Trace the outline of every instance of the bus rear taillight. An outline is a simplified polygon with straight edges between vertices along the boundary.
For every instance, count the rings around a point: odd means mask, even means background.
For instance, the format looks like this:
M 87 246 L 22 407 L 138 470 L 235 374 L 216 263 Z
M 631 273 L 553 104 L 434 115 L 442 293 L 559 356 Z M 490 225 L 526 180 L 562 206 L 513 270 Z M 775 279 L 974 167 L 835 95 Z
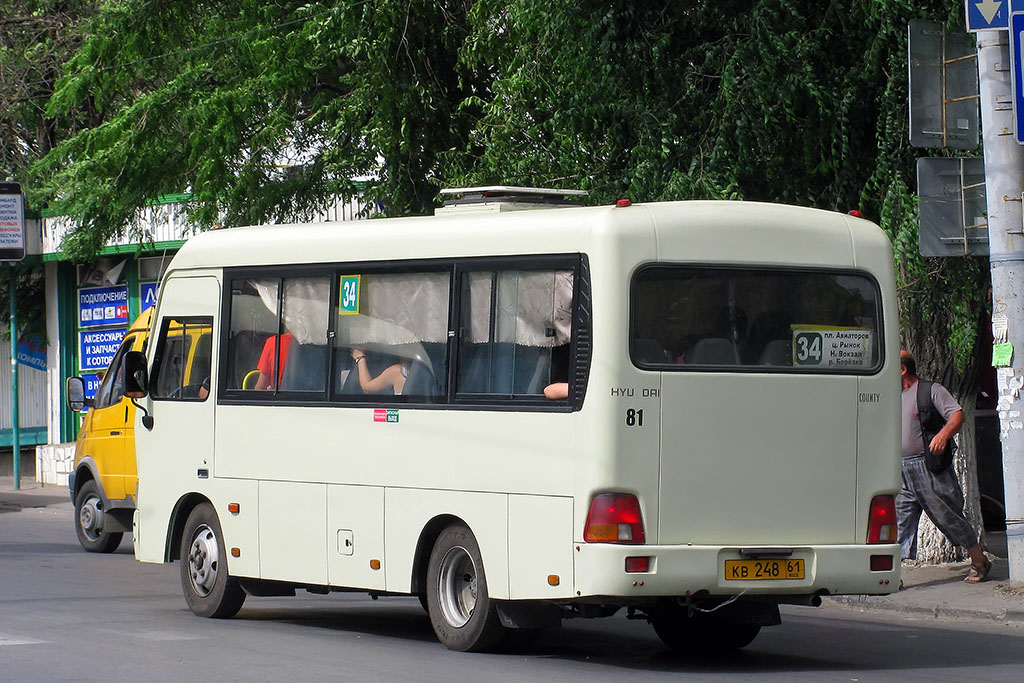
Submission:
M 897 527 L 894 497 L 890 495 L 880 495 L 873 498 L 871 502 L 869 514 L 869 525 L 867 537 L 867 544 L 893 543 L 897 542 Z
M 594 497 L 591 504 L 584 531 L 584 541 L 594 543 L 612 543 L 643 544 L 645 540 L 641 511 L 637 497 L 632 494 L 622 494 L 604 493 Z

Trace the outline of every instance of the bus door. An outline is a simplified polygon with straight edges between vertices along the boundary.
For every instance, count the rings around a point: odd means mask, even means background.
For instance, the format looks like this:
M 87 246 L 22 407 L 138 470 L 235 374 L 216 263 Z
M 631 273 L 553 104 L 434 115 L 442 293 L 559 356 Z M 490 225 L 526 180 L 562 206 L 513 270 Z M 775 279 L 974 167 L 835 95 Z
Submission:
M 149 389 L 151 401 L 152 427 L 144 439 L 174 445 L 173 449 L 159 449 L 160 457 L 147 457 L 144 449 L 138 450 L 139 499 L 149 496 L 173 496 L 182 491 L 206 491 L 213 473 L 214 413 L 211 394 L 215 389 L 212 375 L 215 323 L 219 304 L 220 290 L 217 280 L 211 277 L 176 277 L 168 280 L 162 288 L 160 306 L 154 324 L 155 351 L 152 363 Z

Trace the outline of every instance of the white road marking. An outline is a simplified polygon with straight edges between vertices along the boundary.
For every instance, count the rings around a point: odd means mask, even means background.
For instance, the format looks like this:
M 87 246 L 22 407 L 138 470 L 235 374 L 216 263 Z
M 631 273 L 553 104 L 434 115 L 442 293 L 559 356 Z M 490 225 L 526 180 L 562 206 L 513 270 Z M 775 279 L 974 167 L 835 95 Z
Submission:
M 14 636 L 2 633 L 0 633 L 0 646 L 11 645 L 26 645 L 43 644 L 48 642 L 31 638 Z

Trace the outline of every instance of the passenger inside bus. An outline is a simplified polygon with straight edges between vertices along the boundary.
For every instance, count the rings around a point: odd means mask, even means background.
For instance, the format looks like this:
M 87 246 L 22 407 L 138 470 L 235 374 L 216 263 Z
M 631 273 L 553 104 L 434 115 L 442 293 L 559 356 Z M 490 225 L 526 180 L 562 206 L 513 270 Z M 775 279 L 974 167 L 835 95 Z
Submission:
M 352 348 L 351 354 L 361 389 L 364 393 L 371 394 L 386 393 L 390 388 L 396 396 L 401 395 L 406 383 L 409 373 L 411 362 L 404 359 L 400 362 L 390 365 L 375 377 L 371 376 L 367 363 L 366 353 L 362 350 L 357 348 Z
M 270 336 L 265 343 L 257 367 L 259 374 L 254 389 L 259 390 L 265 390 L 273 388 L 272 380 L 277 338 L 276 336 Z M 293 337 L 292 333 L 286 333 L 281 336 L 281 351 L 278 363 L 278 383 L 283 375 L 289 350 Z

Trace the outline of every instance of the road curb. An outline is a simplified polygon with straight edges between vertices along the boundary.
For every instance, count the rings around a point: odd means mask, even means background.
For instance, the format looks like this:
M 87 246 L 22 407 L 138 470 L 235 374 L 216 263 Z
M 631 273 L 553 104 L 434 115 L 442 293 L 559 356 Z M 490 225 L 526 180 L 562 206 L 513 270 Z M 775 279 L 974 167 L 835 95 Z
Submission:
M 868 596 L 835 596 L 824 599 L 836 605 L 864 610 L 891 612 L 913 615 L 926 615 L 935 618 L 963 618 L 1004 623 L 1024 623 L 1024 609 L 1006 609 L 984 610 L 961 608 L 944 603 L 940 604 L 905 604 Z

